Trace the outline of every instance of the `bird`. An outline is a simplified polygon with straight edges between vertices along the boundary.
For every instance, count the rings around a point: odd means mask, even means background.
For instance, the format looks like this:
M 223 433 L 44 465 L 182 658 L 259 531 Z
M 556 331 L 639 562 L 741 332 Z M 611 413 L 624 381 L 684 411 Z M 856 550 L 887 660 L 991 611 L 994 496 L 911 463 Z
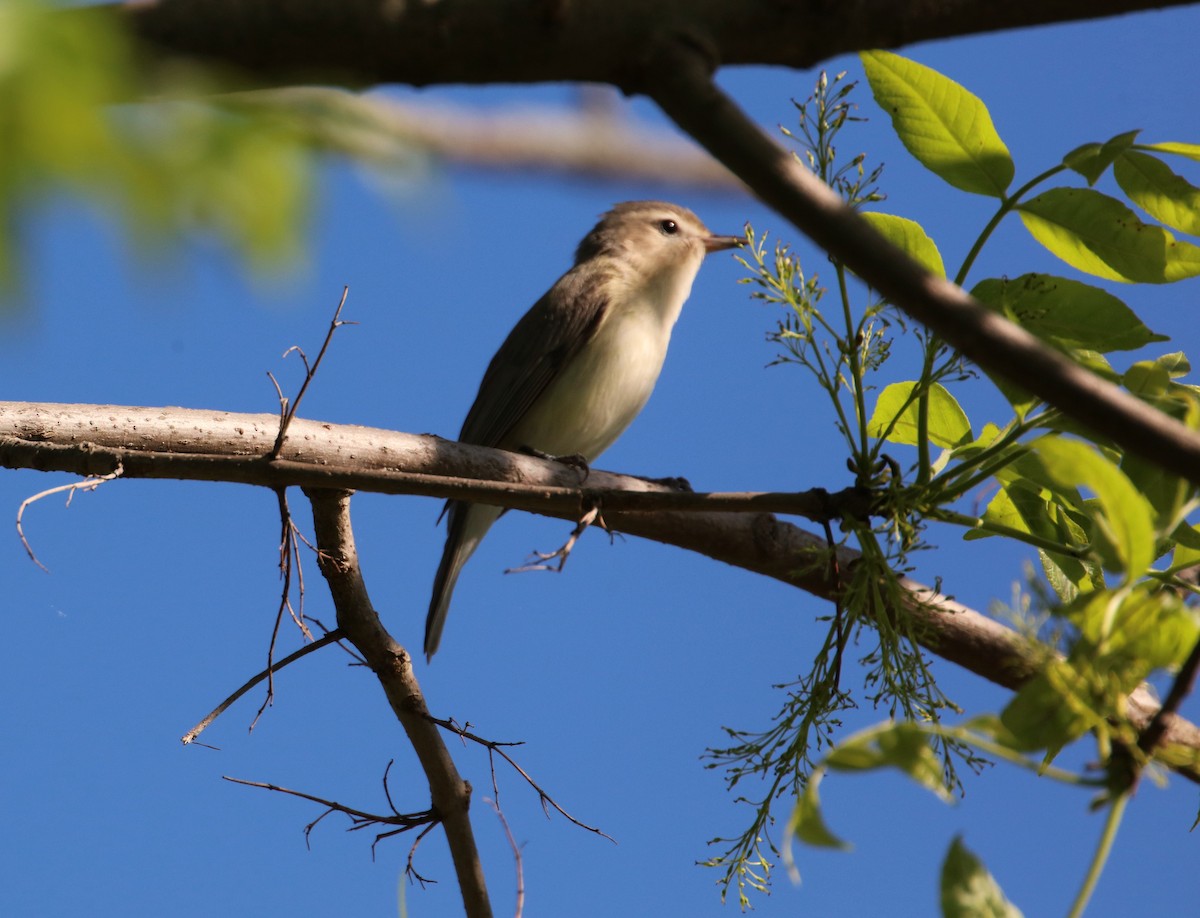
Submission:
M 660 374 L 673 329 L 706 254 L 742 245 L 742 237 L 713 234 L 690 209 L 663 201 L 633 201 L 615 204 L 584 237 L 576 249 L 574 263 L 516 324 L 488 365 L 458 438 L 463 443 L 536 454 L 593 462 L 620 436 L 646 404 Z M 428 662 L 438 650 L 459 573 L 504 508 L 450 500 L 441 513 L 448 518 L 446 543 L 434 580 L 425 629 L 424 651 Z

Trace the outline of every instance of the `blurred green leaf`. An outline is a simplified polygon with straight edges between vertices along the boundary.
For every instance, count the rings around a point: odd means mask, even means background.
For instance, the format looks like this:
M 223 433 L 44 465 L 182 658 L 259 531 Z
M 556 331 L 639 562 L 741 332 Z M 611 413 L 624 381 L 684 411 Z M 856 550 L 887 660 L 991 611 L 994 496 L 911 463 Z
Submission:
M 943 918 L 1022 918 L 1022 913 L 1006 899 L 998 884 L 982 863 L 962 842 L 960 837 L 956 837 L 952 842 L 942 866 L 940 886 L 940 899 Z
M 1177 593 L 1145 583 L 1130 591 L 1101 591 L 1086 597 L 1063 610 L 1063 615 L 1078 628 L 1080 636 L 1088 645 L 1086 651 L 1094 665 L 1115 671 L 1120 679 L 1119 691 L 1130 691 L 1155 669 L 1174 668 L 1183 662 L 1200 636 L 1200 625 L 1196 611 L 1185 605 Z
M 898 216 L 877 212 L 860 212 L 860 215 L 893 244 L 900 248 L 932 274 L 942 278 L 946 277 L 944 264 L 936 245 L 920 225 L 914 221 Z
M 1086 733 L 1100 716 L 1092 710 L 1093 700 L 1085 682 L 1067 661 L 1051 660 L 1018 690 L 1001 714 L 1001 720 L 1022 752 L 1046 749 L 1053 753 Z
M 305 224 L 310 156 L 300 136 L 283 117 L 249 117 L 224 110 L 219 103 L 181 101 L 190 95 L 207 98 L 220 89 L 197 71 L 179 71 L 170 87 L 158 86 L 160 97 L 174 100 L 115 106 L 112 99 L 139 98 L 130 48 L 115 17 L 65 15 L 51 6 L 19 0 L 0 0 L 0 270 L 11 280 L 17 269 L 11 253 L 30 209 L 59 188 L 96 200 L 123 217 L 129 233 L 144 251 L 154 252 L 179 242 L 184 234 L 199 232 L 217 237 L 255 267 L 272 267 L 296 255 Z
M 931 744 L 931 739 L 916 723 L 897 721 L 870 730 L 841 744 L 825 759 L 825 765 L 832 770 L 860 771 L 893 766 L 946 802 L 951 802 L 953 798 L 946 786 L 943 763 Z
M 1174 171 L 1158 158 L 1135 151 L 1126 151 L 1114 163 L 1114 177 L 1129 199 L 1153 218 L 1173 228 L 1192 235 L 1200 234 L 1200 190 Z
M 1014 279 L 987 279 L 979 282 L 970 293 L 981 302 L 1004 315 L 1039 337 L 1067 348 L 1086 348 L 1103 353 L 1139 348 L 1151 342 L 1169 340 L 1164 336 L 1155 334 L 1118 298 L 1101 289 L 1076 281 L 1045 274 L 1026 274 Z
M 877 104 L 887 112 L 902 143 L 919 162 L 953 186 L 965 191 L 1003 199 L 1015 172 L 1009 152 L 1000 138 L 982 101 L 958 84 L 933 70 L 903 57 L 884 51 L 872 51 L 859 54 Z
M 794 838 L 811 846 L 830 848 L 841 850 L 850 850 L 853 846 L 833 834 L 825 822 L 821 811 L 818 790 L 820 773 L 812 775 L 798 799 L 787 824 L 786 833 L 789 838 Z
M 1091 189 L 1055 188 L 1019 205 L 1018 210 L 1026 227 L 1036 240 L 1065 262 L 1080 270 L 1106 279 L 1126 282 L 1167 283 L 1200 274 L 1200 249 L 1189 243 L 1176 241 L 1170 233 L 1160 227 L 1145 224 L 1121 202 Z
M 1061 485 L 1072 488 L 1085 487 L 1096 495 L 1097 502 L 1084 504 L 1095 528 L 1111 542 L 1118 552 L 1126 579 L 1133 580 L 1143 575 L 1153 559 L 1155 539 L 1152 507 L 1145 497 L 1140 494 L 1120 468 L 1093 446 L 1057 435 L 1046 435 L 1033 444 L 1033 450 L 1048 474 Z

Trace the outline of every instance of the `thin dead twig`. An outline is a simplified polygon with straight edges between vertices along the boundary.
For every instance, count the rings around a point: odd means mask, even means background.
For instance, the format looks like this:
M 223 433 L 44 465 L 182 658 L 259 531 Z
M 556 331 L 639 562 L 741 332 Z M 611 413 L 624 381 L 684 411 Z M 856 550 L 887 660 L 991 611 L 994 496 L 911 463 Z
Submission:
M 516 903 L 514 913 L 514 918 L 522 918 L 525 893 L 523 871 L 523 858 L 519 847 L 508 823 L 497 801 L 490 798 L 483 798 L 492 807 L 500 822 L 513 853 L 516 877 Z
M 499 755 L 533 788 L 538 795 L 544 811 L 549 818 L 549 807 L 553 809 L 576 826 L 603 837 L 615 843 L 615 839 L 600 829 L 580 821 L 565 810 L 505 751 L 504 747 L 523 745 L 523 742 L 503 742 L 485 739 L 459 726 L 452 720 L 444 720 L 428 715 L 429 721 L 463 739 L 477 743 L 487 749 L 490 762 L 494 755 Z M 495 774 L 493 766 L 493 788 L 498 799 L 495 783 Z
M 35 502 L 58 493 L 67 492 L 68 496 L 65 506 L 69 507 L 75 493 L 79 491 L 93 491 L 101 485 L 123 475 L 123 468 L 118 464 L 117 468 L 107 475 L 90 477 L 82 481 L 74 482 L 45 490 L 25 499 L 19 506 L 16 516 L 16 528 L 20 540 L 31 560 L 43 570 L 49 573 L 49 569 L 36 556 L 25 534 L 23 527 L 23 516 L 26 509 Z
M 580 519 L 567 540 L 561 547 L 551 553 L 534 552 L 530 562 L 516 568 L 506 569 L 504 573 L 508 574 L 538 571 L 548 571 L 561 572 L 576 543 L 589 526 L 598 521 L 601 526 L 607 529 L 600 514 L 600 506 L 597 501 Z M 558 558 L 557 565 L 548 563 Z
M 257 782 L 222 775 L 224 781 L 264 789 L 299 797 L 326 806 L 326 811 L 305 826 L 306 846 L 312 831 L 320 821 L 332 813 L 339 812 L 348 816 L 352 824 L 348 831 L 358 831 L 370 826 L 393 825 L 398 828 L 378 834 L 375 844 L 383 839 L 421 827 L 430 827 L 439 823 L 440 819 L 432 809 L 406 814 L 394 811 L 390 816 L 359 810 L 325 798 L 265 782 Z
M 341 641 L 346 635 L 338 629 L 333 629 L 312 643 L 306 645 L 257 674 L 233 692 L 189 731 L 181 737 L 181 742 L 185 745 L 191 744 L 209 725 L 244 694 L 269 676 L 305 656 L 330 644 Z
M 289 405 L 273 375 L 267 373 L 280 396 L 281 406 L 281 422 L 277 436 L 269 456 L 271 460 L 279 459 L 286 438 L 288 429 L 304 396 L 326 353 L 338 328 L 344 325 L 358 323 L 340 320 L 340 316 L 348 296 L 348 285 L 343 290 L 324 340 L 314 362 L 310 365 L 304 352 L 299 346 L 293 346 L 287 349 L 282 356 L 286 358 L 292 352 L 298 353 L 305 366 L 305 376 L 295 397 Z

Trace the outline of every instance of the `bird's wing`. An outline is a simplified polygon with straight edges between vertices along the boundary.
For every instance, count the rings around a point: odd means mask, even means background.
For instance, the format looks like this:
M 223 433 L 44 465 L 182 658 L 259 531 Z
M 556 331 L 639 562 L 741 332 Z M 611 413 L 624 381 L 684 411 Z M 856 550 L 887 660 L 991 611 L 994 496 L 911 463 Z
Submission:
M 590 272 L 569 271 L 522 317 L 494 356 L 484 375 L 476 398 L 464 422 L 459 439 L 470 444 L 516 448 L 527 444 L 504 444 L 505 438 L 567 363 L 593 335 L 607 307 L 610 273 L 596 271 L 594 267 Z

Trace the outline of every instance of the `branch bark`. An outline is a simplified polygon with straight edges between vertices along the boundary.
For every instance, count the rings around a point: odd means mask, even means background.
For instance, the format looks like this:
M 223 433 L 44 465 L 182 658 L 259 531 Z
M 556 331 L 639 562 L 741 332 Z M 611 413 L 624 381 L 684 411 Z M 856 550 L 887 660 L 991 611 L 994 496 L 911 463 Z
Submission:
M 653 64 L 656 35 L 683 28 L 704 40 L 721 65 L 762 64 L 806 68 L 843 53 L 872 48 L 891 48 L 928 40 L 1187 5 L 1195 0 L 945 0 L 899 3 L 894 0 L 785 1 L 775 0 L 627 0 L 443 0 L 438 3 L 306 0 L 161 0 L 155 3 L 132 2 L 103 8 L 124 18 L 144 47 L 164 55 L 191 57 L 237 69 L 244 85 L 278 86 L 300 81 L 331 82 L 351 86 L 398 82 L 415 86 L 560 81 L 605 82 L 630 91 L 639 91 L 647 64 Z
M 466 912 L 472 918 L 491 918 L 492 913 L 481 863 L 468 816 L 472 786 L 461 777 L 429 713 L 407 651 L 387 633 L 370 601 L 359 564 L 350 518 L 350 492 L 318 489 L 305 491 L 312 504 L 320 569 L 327 580 L 336 609 L 338 625 L 375 673 L 423 768 L 430 787 L 432 807 L 444 827 Z
M 554 462 L 412 434 L 295 419 L 278 462 L 267 461 L 278 428 L 278 417 L 183 409 L 0 402 L 0 466 L 104 475 L 121 466 L 124 478 L 164 478 L 238 482 L 273 487 L 292 485 L 469 498 L 574 520 L 599 489 L 620 489 L 643 493 L 646 500 L 674 500 L 672 492 L 642 479 L 592 471 L 588 480 L 598 488 L 579 489 L 577 473 Z M 605 503 L 603 516 L 613 529 L 683 548 L 776 579 L 829 600 L 843 588 L 822 570 L 805 570 L 804 557 L 825 547 L 825 540 L 765 512 L 645 511 L 618 510 Z M 917 583 L 906 580 L 910 593 L 898 615 L 912 616 L 925 627 L 916 628 L 928 650 L 1002 686 L 1017 689 L 1035 673 L 1034 665 L 1021 636 L 995 621 Z M 1160 751 L 1181 774 L 1200 781 L 1200 729 L 1178 715 L 1166 719 L 1166 737 Z M 1139 690 L 1130 697 L 1130 720 L 1140 729 L 1147 726 L 1160 706 L 1147 691 Z M 849 570 L 858 553 L 843 548 L 840 569 Z

